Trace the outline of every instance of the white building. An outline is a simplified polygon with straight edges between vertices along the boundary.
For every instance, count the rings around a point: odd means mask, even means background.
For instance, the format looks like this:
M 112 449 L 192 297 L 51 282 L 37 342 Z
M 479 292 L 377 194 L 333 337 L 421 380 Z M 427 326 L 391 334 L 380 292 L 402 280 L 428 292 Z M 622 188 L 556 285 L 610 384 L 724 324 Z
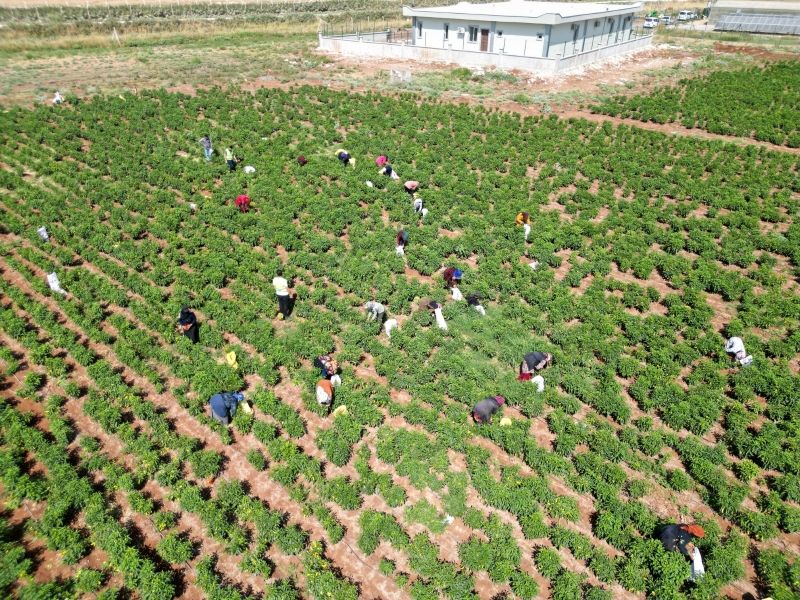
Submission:
M 462 2 L 455 5 L 425 8 L 403 7 L 403 15 L 412 19 L 411 35 L 400 36 L 401 32 L 364 33 L 360 32 L 338 35 L 320 35 L 320 49 L 354 55 L 434 61 L 473 67 L 478 66 L 533 71 L 559 71 L 644 47 L 652 42 L 651 32 L 634 32 L 632 25 L 636 13 L 642 10 L 643 2 L 612 4 L 512 0 L 505 2 L 477 4 Z
M 482 4 L 460 3 L 452 6 L 421 8 L 403 7 L 403 16 L 412 17 L 414 46 L 507 54 L 517 56 L 544 57 L 569 56 L 604 46 L 613 45 L 630 38 L 634 14 L 642 9 L 643 3 L 623 4 L 608 4 L 565 2 L 541 2 L 520 0 Z

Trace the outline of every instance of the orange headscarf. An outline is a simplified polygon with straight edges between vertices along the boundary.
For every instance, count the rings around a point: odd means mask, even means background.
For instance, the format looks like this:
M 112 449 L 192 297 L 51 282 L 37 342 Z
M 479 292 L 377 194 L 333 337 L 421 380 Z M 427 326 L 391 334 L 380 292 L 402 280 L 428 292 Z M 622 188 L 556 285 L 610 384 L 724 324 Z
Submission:
M 692 524 L 688 525 L 683 525 L 681 528 L 698 538 L 704 538 L 705 533 L 702 527 L 696 524 Z

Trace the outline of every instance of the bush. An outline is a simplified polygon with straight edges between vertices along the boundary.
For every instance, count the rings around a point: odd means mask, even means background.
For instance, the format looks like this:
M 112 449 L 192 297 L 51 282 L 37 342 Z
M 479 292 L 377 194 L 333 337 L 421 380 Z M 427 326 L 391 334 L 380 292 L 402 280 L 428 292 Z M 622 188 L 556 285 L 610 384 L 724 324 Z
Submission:
M 247 453 L 246 457 L 248 462 L 258 471 L 262 471 L 266 468 L 267 464 L 266 459 L 260 450 L 255 448 L 251 448 Z
M 544 578 L 551 579 L 556 577 L 561 570 L 561 558 L 559 553 L 555 549 L 547 547 L 541 547 L 535 554 L 535 563 L 538 570 Z
M 193 556 L 193 548 L 191 542 L 182 538 L 174 532 L 171 532 L 157 544 L 156 549 L 159 556 L 166 561 L 174 565 L 178 565 L 188 562 Z

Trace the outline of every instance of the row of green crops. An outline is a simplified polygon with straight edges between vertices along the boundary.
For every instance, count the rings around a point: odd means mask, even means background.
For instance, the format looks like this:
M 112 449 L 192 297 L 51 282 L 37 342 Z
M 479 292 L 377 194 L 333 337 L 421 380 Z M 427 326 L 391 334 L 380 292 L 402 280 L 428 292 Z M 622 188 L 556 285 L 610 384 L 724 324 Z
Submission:
M 697 128 L 718 134 L 752 138 L 794 148 L 800 148 L 800 64 L 795 60 L 733 70 L 719 70 L 700 77 L 681 79 L 676 86 L 661 86 L 646 94 L 637 94 L 631 97 L 614 96 L 591 108 L 591 112 L 658 123 L 678 123 L 688 128 Z
M 332 543 L 343 535 L 335 517 L 359 515 L 359 531 L 347 532 L 367 556 L 383 538 L 408 562 L 411 574 L 384 569 L 415 597 L 474 597 L 475 578 L 483 574 L 523 598 L 537 595 L 534 571 L 526 572 L 523 550 L 550 583 L 552 597 L 606 597 L 609 584 L 666 598 L 713 597 L 728 582 L 742 578 L 749 543 L 762 544 L 800 530 L 796 377 L 791 369 L 800 346 L 796 279 L 800 179 L 796 156 L 751 147 L 682 138 L 606 123 L 538 118 L 422 101 L 419 97 L 346 94 L 307 87 L 246 94 L 213 89 L 194 97 L 160 92 L 2 113 L 0 224 L 10 243 L 4 246 L 3 292 L 15 305 L 0 316 L 0 330 L 24 346 L 37 373 L 16 390 L 19 397 L 35 398 L 45 375 L 56 380 L 81 364 L 105 393 L 79 390 L 84 412 L 153 469 L 152 452 L 159 452 L 158 469 L 123 484 L 135 492 L 152 476 L 204 524 L 204 530 L 255 569 L 272 540 L 288 554 L 302 551 L 308 541 L 289 525 L 258 545 L 242 545 L 259 521 L 198 495 L 198 482 L 219 469 L 219 455 L 178 439 L 155 409 L 177 401 L 199 424 L 214 429 L 203 410 L 209 394 L 256 380 L 265 390 L 250 390 L 256 416 L 236 415 L 233 434 L 219 427 L 215 434 L 281 485 L 326 529 Z M 684 491 L 715 512 L 705 544 L 712 576 L 691 585 L 679 562 L 648 540 L 661 524 L 679 515 Z M 485 293 L 487 317 L 446 301 L 447 333 L 435 328 L 428 313 L 411 312 L 418 296 L 447 300 L 440 273 L 445 265 L 464 269 L 463 291 Z M 320 422 L 313 391 L 317 376 L 309 361 L 331 351 L 341 360 L 345 383 L 336 396 L 351 414 Z M 84 336 L 112 354 L 155 393 L 144 398 L 48 316 L 46 298 Z M 468 420 L 471 404 L 495 393 L 505 395 L 512 426 L 475 429 Z M 543 395 L 516 380 L 515 367 L 532 348 L 554 353 Z M 378 174 L 373 159 L 383 152 L 403 178 L 419 180 L 429 214 L 420 221 L 401 186 Z M 445 514 L 460 518 L 478 534 L 458 547 L 458 563 L 436 557 Z M 299 295 L 291 322 L 273 323 L 276 303 L 270 281 L 281 267 Z M 256 174 L 228 173 L 218 154 L 207 164 L 196 139 L 208 131 L 217 151 L 230 143 Z M 390 316 L 406 316 L 389 343 L 364 316 L 361 305 L 372 298 L 385 303 Z M 202 321 L 200 346 L 174 335 L 174 318 L 183 302 L 191 305 Z M 741 335 L 756 360 L 751 370 L 729 369 L 722 335 Z M 360 510 L 372 494 L 432 532 L 411 537 L 389 512 Z M 268 388 L 288 377 L 303 388 L 300 405 L 290 406 Z M 510 530 L 466 501 L 469 488 L 489 511 L 505 511 L 520 527 Z M 397 475 L 438 497 L 437 504 L 410 503 Z M 594 578 L 588 583 L 560 564 L 569 555 L 586 564 Z M 42 278 L 55 270 L 71 296 L 50 295 Z M 512 221 L 522 209 L 534 218 L 529 245 Z M 125 423 L 130 413 L 151 423 L 153 434 L 134 436 Z M 404 259 L 394 254 L 394 237 L 401 227 L 412 233 Z M 211 596 L 220 584 L 211 563 L 198 567 Z M 240 215 L 231 202 L 243 190 L 253 199 L 251 213 Z M 332 153 L 342 145 L 356 157 L 356 168 L 342 167 Z M 537 440 L 530 427 L 543 418 L 552 444 Z M 222 354 L 234 348 L 241 371 L 226 367 Z M 95 459 L 105 474 L 124 480 L 117 467 Z M 183 557 L 178 539 L 164 546 L 167 556 Z M 179 484 L 185 463 L 195 476 L 189 488 Z M 34 230 L 47 225 L 54 243 L 44 243 Z M 505 460 L 501 469 L 491 462 L 486 443 Z M 463 456 L 465 471 L 452 470 L 452 453 Z M 581 513 L 578 497 L 591 500 L 591 515 Z M 385 424 L 396 416 L 417 432 Z M 28 295 L 13 288 L 22 279 L 33 288 Z M 668 498 L 665 509 L 653 509 L 653 497 Z M 338 469 L 349 464 L 359 477 L 345 477 Z M 316 570 L 319 564 L 311 549 L 306 568 Z M 26 333 L 32 325 L 47 333 L 44 338 Z M 294 160 L 299 153 L 310 159 L 304 168 Z M 50 435 L 70 441 L 58 426 Z

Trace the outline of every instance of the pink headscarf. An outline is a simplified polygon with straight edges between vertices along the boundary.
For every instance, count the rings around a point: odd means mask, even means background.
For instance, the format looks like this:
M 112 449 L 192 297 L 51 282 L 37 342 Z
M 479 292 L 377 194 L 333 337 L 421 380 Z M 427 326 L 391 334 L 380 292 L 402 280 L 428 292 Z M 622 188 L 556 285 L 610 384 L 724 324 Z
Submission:
M 377 166 L 382 167 L 388 162 L 388 160 L 386 156 L 382 155 L 375 160 Z

